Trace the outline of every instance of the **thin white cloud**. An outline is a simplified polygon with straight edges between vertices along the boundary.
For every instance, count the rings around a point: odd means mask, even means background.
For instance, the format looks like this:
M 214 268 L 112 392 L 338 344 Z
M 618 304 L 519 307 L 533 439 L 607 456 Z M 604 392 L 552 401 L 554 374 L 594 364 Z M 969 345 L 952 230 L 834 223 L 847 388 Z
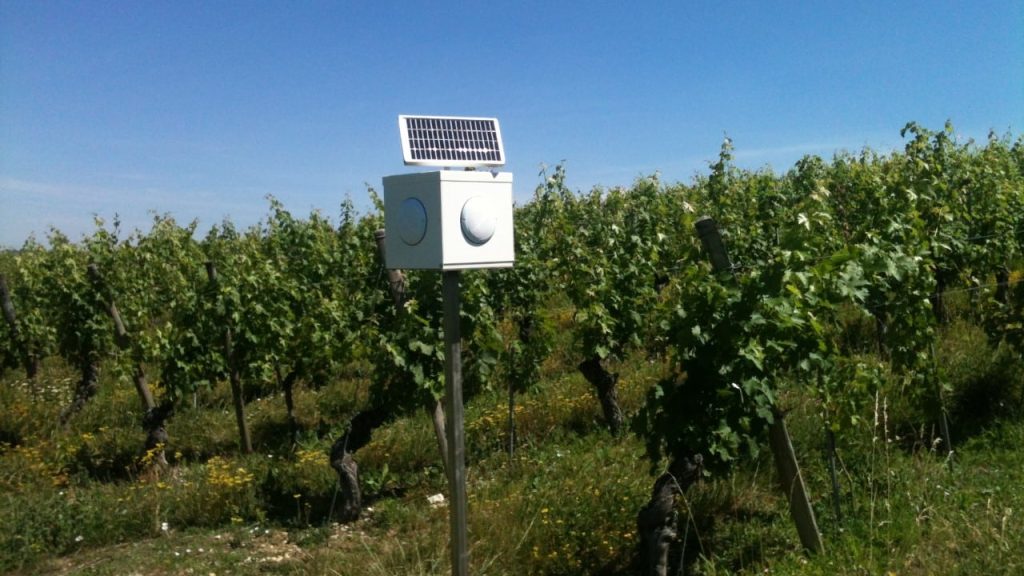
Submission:
M 228 198 L 241 196 L 262 198 L 273 192 L 261 190 L 232 190 L 229 194 L 189 190 L 185 191 L 173 191 L 150 185 L 127 188 L 44 182 L 0 177 L 0 196 L 9 199 L 4 203 L 15 208 L 20 202 L 37 202 L 41 200 L 53 200 L 81 205 L 144 210 L 162 210 L 205 212 L 212 209 L 220 213 L 235 211 L 249 212 L 252 203 L 233 201 Z
M 790 158 L 797 159 L 805 155 L 814 154 L 829 157 L 833 154 L 840 151 L 848 151 L 855 152 L 869 147 L 883 153 L 893 147 L 889 145 L 872 145 L 868 139 L 858 141 L 851 140 L 843 141 L 808 142 L 781 146 L 754 148 L 747 148 L 737 144 L 733 152 L 734 160 L 747 162 L 757 160 L 767 160 L 783 158 Z M 772 166 L 778 169 L 787 169 L 789 166 Z
M 148 229 L 154 213 L 169 213 L 183 223 L 198 218 L 203 229 L 228 218 L 240 226 L 247 226 L 257 221 L 266 211 L 265 196 L 270 192 L 259 190 L 233 190 L 229 192 L 173 191 L 149 185 L 114 187 L 62 183 L 0 177 L 0 246 L 20 246 L 30 234 L 43 239 L 51 227 L 59 229 L 73 239 L 93 230 L 93 219 L 95 215 L 109 221 L 116 216 L 121 220 L 123 230 Z
M 23 180 L 11 178 L 0 178 L 0 194 L 9 195 L 13 198 L 14 195 L 29 195 L 54 199 L 71 200 L 80 197 L 83 192 L 93 195 L 105 193 L 105 190 L 97 188 L 77 186 L 71 186 Z

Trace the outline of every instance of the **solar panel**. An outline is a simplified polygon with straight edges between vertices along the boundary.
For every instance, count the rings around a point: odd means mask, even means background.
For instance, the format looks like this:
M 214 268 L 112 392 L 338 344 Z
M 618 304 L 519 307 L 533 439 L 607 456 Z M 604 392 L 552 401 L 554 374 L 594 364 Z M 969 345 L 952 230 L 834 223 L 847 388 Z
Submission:
M 448 166 L 470 167 L 475 166 L 501 166 L 505 164 L 499 124 L 496 118 L 421 116 L 399 115 L 399 123 L 405 165 Z

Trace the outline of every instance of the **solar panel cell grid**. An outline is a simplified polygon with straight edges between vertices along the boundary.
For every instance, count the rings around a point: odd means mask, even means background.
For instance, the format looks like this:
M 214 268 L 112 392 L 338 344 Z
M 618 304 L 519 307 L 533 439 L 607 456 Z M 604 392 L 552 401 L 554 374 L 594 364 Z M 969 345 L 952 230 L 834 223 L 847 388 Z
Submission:
M 400 116 L 400 124 L 403 136 L 403 148 L 406 164 L 413 164 L 452 166 L 477 166 L 481 165 L 498 166 L 505 164 L 501 147 L 500 130 L 496 119 L 488 118 L 430 117 Z

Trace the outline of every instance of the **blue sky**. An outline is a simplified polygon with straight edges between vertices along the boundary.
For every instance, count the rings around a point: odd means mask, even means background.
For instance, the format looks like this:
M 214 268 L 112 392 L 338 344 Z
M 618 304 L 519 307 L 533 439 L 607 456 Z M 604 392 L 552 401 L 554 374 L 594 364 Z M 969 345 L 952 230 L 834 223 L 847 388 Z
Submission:
M 396 118 L 399 113 L 499 117 L 518 200 L 530 198 L 542 164 L 566 163 L 571 188 L 624 185 L 658 170 L 667 181 L 687 181 L 708 167 L 726 133 L 733 139 L 739 165 L 787 170 L 800 156 L 871 147 L 883 151 L 903 146 L 898 130 L 911 119 L 936 130 L 949 118 L 964 137 L 984 138 L 989 130 L 1024 134 L 1024 2 L 589 2 L 138 2 L 0 0 L 0 246 L 17 247 L 33 232 L 41 239 L 51 225 L 76 238 L 91 231 L 94 213 L 109 220 L 117 213 L 126 228 L 147 227 L 149 211 L 168 212 L 184 222 L 198 217 L 201 231 L 226 217 L 246 227 L 267 213 L 266 195 L 274 195 L 297 215 L 317 209 L 334 216 L 346 195 L 360 208 L 368 208 L 367 183 L 379 189 L 382 176 L 414 170 L 402 165 Z

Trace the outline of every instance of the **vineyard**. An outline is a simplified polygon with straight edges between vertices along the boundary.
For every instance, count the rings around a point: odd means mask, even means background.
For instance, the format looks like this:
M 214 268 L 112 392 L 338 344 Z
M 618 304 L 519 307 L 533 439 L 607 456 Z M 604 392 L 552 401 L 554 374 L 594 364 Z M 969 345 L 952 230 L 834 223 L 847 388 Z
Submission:
M 516 267 L 463 273 L 461 321 L 469 476 L 471 569 L 474 574 L 1020 573 L 1024 568 L 1024 139 L 992 134 L 985 142 L 961 141 L 949 124 L 936 132 L 912 123 L 903 128 L 904 150 L 803 158 L 785 174 L 736 168 L 728 138 L 707 172 L 684 184 L 643 177 L 629 187 L 572 192 L 563 165 L 544 169 L 531 201 L 515 209 Z M 361 215 L 346 201 L 336 219 L 317 212 L 298 218 L 272 197 L 264 220 L 243 230 L 226 220 L 200 236 L 197 225 L 156 213 L 148 232 L 97 219 L 93 234 L 74 241 L 56 230 L 0 257 L 0 570 L 15 573 L 205 573 L 447 574 L 447 509 L 426 499 L 446 490 L 441 273 L 384 269 L 382 204 L 372 189 L 375 209 Z

